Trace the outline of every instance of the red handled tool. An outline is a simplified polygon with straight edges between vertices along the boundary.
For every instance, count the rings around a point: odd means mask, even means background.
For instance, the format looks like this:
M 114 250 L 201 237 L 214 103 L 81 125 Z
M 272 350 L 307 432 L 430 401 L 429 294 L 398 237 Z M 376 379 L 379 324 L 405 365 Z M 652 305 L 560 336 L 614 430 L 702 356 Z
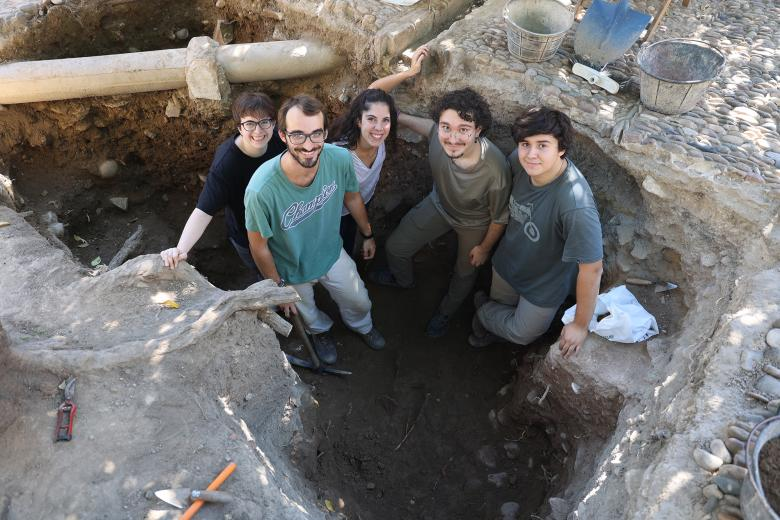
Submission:
M 73 426 L 76 417 L 77 407 L 73 400 L 75 392 L 75 386 L 76 378 L 70 377 L 64 382 L 63 393 L 63 402 L 58 406 L 57 414 L 55 436 L 55 441 L 70 441 L 72 438 Z

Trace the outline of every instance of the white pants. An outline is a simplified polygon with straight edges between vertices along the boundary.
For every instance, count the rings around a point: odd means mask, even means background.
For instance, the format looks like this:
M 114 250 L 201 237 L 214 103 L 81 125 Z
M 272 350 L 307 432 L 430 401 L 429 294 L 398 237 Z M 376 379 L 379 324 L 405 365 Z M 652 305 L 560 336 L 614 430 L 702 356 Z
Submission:
M 367 290 L 357 271 L 356 264 L 348 254 L 342 248 L 339 258 L 325 275 L 316 280 L 299 284 L 293 286 L 302 300 L 296 303 L 296 307 L 310 333 L 317 334 L 328 331 L 333 325 L 332 319 L 326 314 L 317 308 L 314 298 L 314 285 L 319 282 L 328 292 L 337 305 L 342 319 L 348 328 L 362 334 L 368 333 L 372 329 L 371 306 Z

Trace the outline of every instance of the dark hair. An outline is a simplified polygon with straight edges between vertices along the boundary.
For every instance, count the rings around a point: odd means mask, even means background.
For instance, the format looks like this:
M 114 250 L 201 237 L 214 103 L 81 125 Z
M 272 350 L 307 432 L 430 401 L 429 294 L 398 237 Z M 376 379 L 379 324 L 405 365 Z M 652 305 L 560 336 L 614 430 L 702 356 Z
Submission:
M 288 99 L 284 102 L 278 112 L 277 127 L 281 133 L 286 131 L 286 115 L 293 107 L 299 107 L 306 116 L 314 116 L 318 114 L 322 114 L 323 120 L 323 129 L 327 129 L 327 115 L 321 102 L 317 99 L 306 94 L 299 94 Z
M 562 157 L 565 157 L 573 142 L 574 130 L 571 121 L 567 115 L 559 111 L 544 107 L 534 107 L 524 111 L 517 117 L 512 126 L 512 135 L 515 143 L 519 143 L 529 137 L 537 135 L 546 134 L 554 136 L 558 142 L 558 149 L 565 152 Z
M 391 125 L 387 141 L 392 144 L 396 136 L 397 124 L 397 110 L 392 96 L 380 89 L 367 89 L 360 93 L 350 104 L 348 111 L 335 120 L 328 134 L 336 141 L 346 141 L 347 147 L 351 149 L 356 147 L 360 137 L 360 128 L 357 124 L 361 119 L 364 112 L 370 109 L 370 105 L 374 103 L 382 103 L 387 105 L 390 113 Z
M 275 113 L 275 108 L 271 99 L 265 93 L 259 93 L 243 92 L 235 99 L 232 105 L 232 114 L 236 123 L 240 123 L 241 117 L 252 116 L 257 116 L 263 113 L 269 117 L 273 118 Z
M 451 109 L 457 112 L 458 116 L 465 120 L 473 123 L 482 130 L 481 135 L 486 135 L 492 125 L 492 117 L 488 103 L 480 94 L 470 88 L 465 88 L 449 92 L 434 101 L 430 110 L 430 114 L 433 120 L 438 124 L 441 114 L 446 110 Z

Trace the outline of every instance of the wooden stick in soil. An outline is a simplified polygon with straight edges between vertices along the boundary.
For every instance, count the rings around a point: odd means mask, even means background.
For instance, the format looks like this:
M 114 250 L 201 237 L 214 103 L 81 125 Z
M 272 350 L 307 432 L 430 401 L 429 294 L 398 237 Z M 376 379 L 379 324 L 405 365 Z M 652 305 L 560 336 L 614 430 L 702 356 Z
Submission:
M 418 420 L 421 415 L 426 404 L 430 396 L 430 393 L 426 393 L 425 398 L 414 420 L 411 425 L 407 428 L 406 432 L 403 438 L 400 442 L 395 448 L 394 451 L 398 451 L 407 439 L 414 428 Z
M 144 233 L 143 227 L 139 225 L 134 233 L 132 233 L 108 264 L 108 269 L 111 270 L 121 265 L 135 252 L 140 248 Z

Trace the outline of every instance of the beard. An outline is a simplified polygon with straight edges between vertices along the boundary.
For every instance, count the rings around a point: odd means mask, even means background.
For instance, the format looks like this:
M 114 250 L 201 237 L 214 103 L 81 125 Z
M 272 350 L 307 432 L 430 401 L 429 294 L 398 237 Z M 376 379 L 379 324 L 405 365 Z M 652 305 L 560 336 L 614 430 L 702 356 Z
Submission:
M 299 155 L 303 148 L 288 148 L 291 157 L 301 166 L 305 168 L 311 168 L 317 165 L 319 158 L 323 148 L 320 146 L 314 150 L 317 150 L 317 154 L 311 158 L 305 158 Z

